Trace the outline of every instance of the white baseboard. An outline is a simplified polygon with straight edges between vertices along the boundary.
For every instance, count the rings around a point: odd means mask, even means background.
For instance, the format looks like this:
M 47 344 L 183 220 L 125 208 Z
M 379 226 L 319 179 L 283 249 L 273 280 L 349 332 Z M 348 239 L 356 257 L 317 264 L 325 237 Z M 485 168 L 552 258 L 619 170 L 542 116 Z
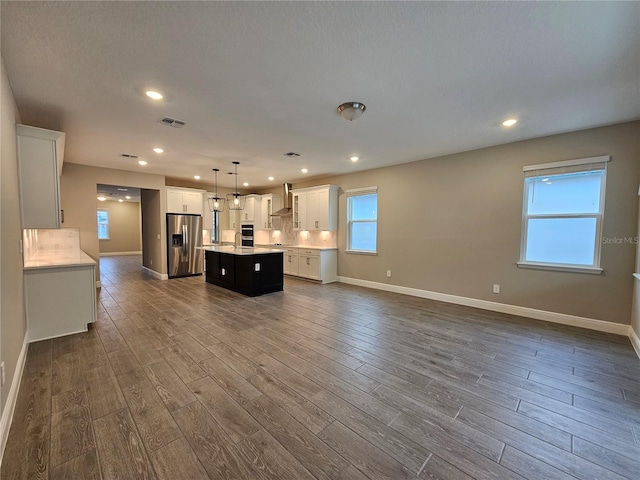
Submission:
M 144 266 L 141 266 L 143 270 L 156 278 L 160 280 L 168 280 L 168 275 L 166 274 L 162 274 L 156 271 Z
M 629 337 L 632 345 L 635 351 L 639 358 L 640 358 L 640 338 L 638 335 L 630 325 L 629 328 Z
M 25 333 L 23 344 L 16 366 L 5 406 L 2 412 L 2 416 L 0 422 L 0 465 L 1 465 L 11 425 L 16 404 L 21 381 L 25 363 L 28 345 L 27 337 L 27 333 Z
M 130 251 L 128 252 L 110 252 L 100 253 L 99 255 L 100 257 L 117 256 L 139 255 L 142 255 L 142 251 Z
M 618 335 L 629 336 L 630 326 L 606 321 L 571 315 L 506 304 L 435 292 L 400 286 L 346 277 L 339 277 L 339 282 L 355 285 L 439 301 L 519 316 L 561 324 L 579 327 Z

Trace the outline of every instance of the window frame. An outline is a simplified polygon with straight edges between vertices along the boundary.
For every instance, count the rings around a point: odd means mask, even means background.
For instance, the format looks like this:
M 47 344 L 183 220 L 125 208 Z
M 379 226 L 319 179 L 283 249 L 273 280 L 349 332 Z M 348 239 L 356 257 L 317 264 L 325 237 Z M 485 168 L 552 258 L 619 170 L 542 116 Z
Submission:
M 347 203 L 346 207 L 347 213 L 346 217 L 347 221 L 346 244 L 345 252 L 348 253 L 366 255 L 378 255 L 378 188 L 376 185 L 371 187 L 367 187 L 351 189 L 346 190 L 347 199 Z M 355 223 L 375 223 L 376 239 L 375 246 L 375 250 L 361 250 L 351 248 L 352 225 Z M 351 200 L 352 198 L 366 195 L 376 195 L 376 216 L 375 220 L 352 220 L 352 213 Z
M 97 224 L 97 233 L 98 239 L 99 241 L 106 240 L 110 240 L 110 216 L 109 209 L 107 208 L 98 208 L 97 210 L 97 214 L 102 211 L 102 212 L 106 212 L 107 216 L 107 221 L 105 222 L 100 222 L 98 218 L 97 219 L 98 215 L 96 216 Z M 101 224 L 106 224 L 107 236 L 101 238 L 100 235 L 100 228 L 99 228 Z
M 521 232 L 520 249 L 520 256 L 516 266 L 524 268 L 583 273 L 599 274 L 604 271 L 601 265 L 601 252 L 606 192 L 607 167 L 610 160 L 610 155 L 599 156 L 523 167 L 524 176 L 523 183 L 523 198 Z M 564 263 L 538 262 L 526 261 L 527 240 L 529 220 L 534 219 L 562 219 L 566 218 L 596 218 L 593 264 L 587 265 Z M 528 178 L 536 178 L 563 174 L 565 168 L 570 167 L 576 172 L 582 171 L 587 172 L 596 164 L 603 164 L 593 168 L 602 171 L 602 179 L 600 188 L 599 211 L 595 213 L 574 213 L 568 214 L 564 213 L 548 214 L 528 214 L 529 190 L 533 182 L 527 182 Z M 527 177 L 527 172 L 535 172 L 532 176 Z

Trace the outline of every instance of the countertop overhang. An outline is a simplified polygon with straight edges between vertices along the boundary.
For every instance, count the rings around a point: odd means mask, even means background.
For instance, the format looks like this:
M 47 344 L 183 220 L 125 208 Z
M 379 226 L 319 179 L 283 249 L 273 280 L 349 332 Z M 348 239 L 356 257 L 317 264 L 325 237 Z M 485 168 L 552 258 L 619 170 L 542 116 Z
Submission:
M 197 248 L 205 251 L 216 252 L 243 256 L 254 255 L 271 254 L 284 253 L 284 249 L 263 248 L 259 247 L 245 247 L 223 246 L 206 246 Z
M 96 262 L 82 250 L 76 250 L 68 252 L 66 251 L 54 252 L 40 252 L 33 255 L 27 260 L 24 261 L 24 270 L 48 268 L 69 267 L 79 266 L 96 265 Z

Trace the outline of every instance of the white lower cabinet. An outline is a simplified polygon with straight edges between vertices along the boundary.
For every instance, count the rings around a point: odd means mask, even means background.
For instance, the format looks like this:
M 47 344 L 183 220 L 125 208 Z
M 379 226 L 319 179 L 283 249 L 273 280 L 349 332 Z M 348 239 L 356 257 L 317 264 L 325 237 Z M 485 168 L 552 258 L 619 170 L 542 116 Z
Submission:
M 285 274 L 298 276 L 299 272 L 299 256 L 296 248 L 289 248 L 285 250 L 284 259 L 284 272 Z
M 28 332 L 30 342 L 87 331 L 87 324 L 96 322 L 97 312 L 95 278 L 95 265 L 90 265 L 32 269 L 24 271 L 26 312 Z
M 290 275 L 296 276 L 313 280 L 323 283 L 328 283 L 337 281 L 337 249 L 332 249 L 322 250 L 318 249 L 300 248 L 287 248 L 284 257 L 284 273 Z

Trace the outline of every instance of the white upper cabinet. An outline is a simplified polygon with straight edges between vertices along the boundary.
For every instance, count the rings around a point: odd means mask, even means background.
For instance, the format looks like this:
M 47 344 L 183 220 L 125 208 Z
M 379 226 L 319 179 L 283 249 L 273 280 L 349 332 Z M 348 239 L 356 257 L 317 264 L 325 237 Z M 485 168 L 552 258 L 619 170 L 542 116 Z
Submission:
M 240 211 L 240 218 L 241 224 L 244 223 L 253 224 L 255 229 L 259 229 L 261 225 L 261 195 L 247 195 L 245 201 L 245 209 Z
M 274 194 L 267 194 L 261 196 L 261 225 L 256 225 L 257 229 L 273 230 L 273 219 L 272 214 L 277 211 L 281 208 L 281 196 Z
M 189 214 L 203 215 L 203 196 L 202 191 L 187 189 L 166 189 L 166 213 Z
M 59 178 L 62 170 L 65 137 L 64 133 L 23 125 L 17 125 L 17 138 L 22 228 L 61 228 L 61 223 Z
M 337 231 L 337 219 L 338 187 L 333 185 L 325 185 L 292 191 L 293 195 L 293 230 L 319 231 Z

